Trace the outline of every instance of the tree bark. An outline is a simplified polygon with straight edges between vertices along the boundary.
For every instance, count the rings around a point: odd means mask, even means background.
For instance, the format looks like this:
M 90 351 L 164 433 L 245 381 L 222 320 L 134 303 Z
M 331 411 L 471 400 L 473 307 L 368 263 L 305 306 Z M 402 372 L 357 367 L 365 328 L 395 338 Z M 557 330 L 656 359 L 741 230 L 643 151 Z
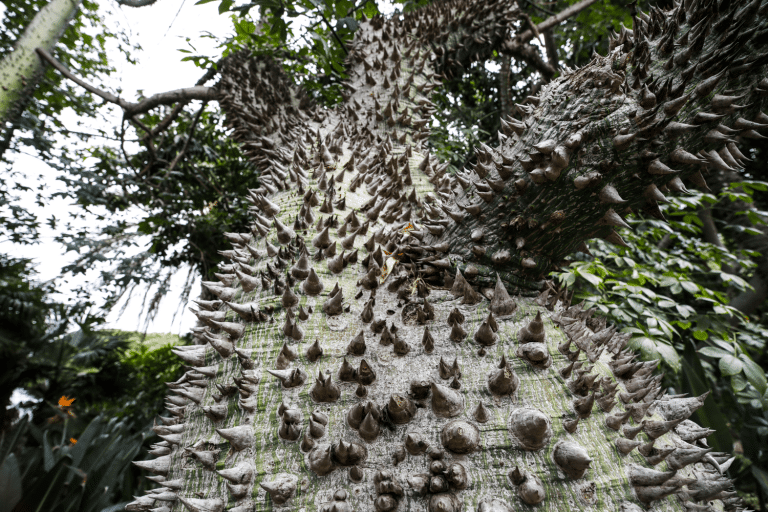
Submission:
M 64 76 L 90 92 L 111 103 L 118 105 L 123 109 L 124 117 L 130 118 L 139 114 L 146 113 L 160 105 L 167 105 L 194 100 L 210 101 L 218 98 L 214 88 L 202 86 L 196 86 L 159 93 L 144 99 L 136 103 L 129 102 L 110 93 L 97 88 L 78 78 L 52 56 L 49 52 L 42 48 L 35 48 L 36 53 L 46 62 L 50 64 Z
M 262 170 L 262 187 L 249 193 L 254 219 L 252 233 L 228 235 L 234 249 L 223 252 L 233 263 L 221 266 L 220 282 L 207 285 L 222 301 L 203 305 L 198 315 L 208 326 L 195 332 L 210 345 L 177 352 L 191 370 L 174 386 L 170 417 L 157 427 L 170 454 L 137 464 L 158 474 L 157 478 L 187 510 L 237 510 L 375 511 L 403 510 L 508 512 L 536 502 L 540 511 L 608 510 L 639 511 L 641 503 L 656 502 L 659 510 L 685 510 L 687 502 L 721 500 L 729 511 L 740 503 L 724 491 L 732 484 L 715 472 L 726 458 L 705 457 L 705 448 L 688 434 L 698 427 L 682 421 L 700 406 L 705 398 L 666 397 L 651 372 L 658 362 L 635 363 L 627 339 L 578 306 L 561 305 L 546 291 L 534 301 L 518 296 L 515 308 L 505 292 L 537 294 L 547 273 L 588 238 L 602 237 L 620 245 L 621 215 L 638 208 L 655 212 L 663 190 L 679 190 L 678 177 L 702 183 L 701 171 L 722 165 L 718 155 L 733 129 L 744 135 L 765 128 L 758 107 L 768 88 L 760 76 L 768 17 L 760 2 L 732 1 L 721 25 L 710 2 L 691 0 L 669 12 L 637 13 L 634 29 L 611 41 L 610 53 L 577 70 L 567 70 L 522 107 L 523 119 L 501 124 L 507 137 L 498 148 L 478 147 L 478 163 L 469 174 L 450 176 L 425 146 L 433 109 L 429 96 L 441 76 L 454 74 L 502 45 L 517 4 L 503 1 L 437 3 L 399 18 L 361 23 L 347 57 L 349 79 L 344 102 L 330 112 L 316 109 L 273 60 L 239 54 L 222 71 L 219 102 L 246 154 Z M 151 494 L 128 506 L 133 510 L 158 506 Z M 745 94 L 744 109 L 726 105 L 731 95 Z M 711 108 L 723 116 L 706 117 Z

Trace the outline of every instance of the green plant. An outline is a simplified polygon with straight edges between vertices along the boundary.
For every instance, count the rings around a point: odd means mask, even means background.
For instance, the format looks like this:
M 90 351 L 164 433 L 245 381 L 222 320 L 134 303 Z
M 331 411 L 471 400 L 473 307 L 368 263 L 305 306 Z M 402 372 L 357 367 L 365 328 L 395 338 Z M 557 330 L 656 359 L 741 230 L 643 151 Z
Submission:
M 3 505 L 7 510 L 65 512 L 106 512 L 120 510 L 129 502 L 114 504 L 112 500 L 126 471 L 130 471 L 130 462 L 139 452 L 145 435 L 141 433 L 129 434 L 127 422 L 112 418 L 108 420 L 100 416 L 93 419 L 74 443 L 69 441 L 67 424 L 71 420 L 57 409 L 57 414 L 63 415 L 63 427 L 60 435 L 49 426 L 40 428 L 30 424 L 25 417 L 0 442 L 0 495 Z M 33 437 L 37 444 L 32 446 L 22 446 L 20 441 L 27 435 Z

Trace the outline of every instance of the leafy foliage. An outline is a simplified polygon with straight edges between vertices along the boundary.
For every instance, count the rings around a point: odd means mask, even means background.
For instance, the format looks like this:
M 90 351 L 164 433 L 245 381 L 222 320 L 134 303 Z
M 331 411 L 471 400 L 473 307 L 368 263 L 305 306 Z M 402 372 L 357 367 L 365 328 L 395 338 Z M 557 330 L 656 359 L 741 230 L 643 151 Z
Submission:
M 242 199 L 248 189 L 259 186 L 257 171 L 228 136 L 217 114 L 204 110 L 195 112 L 185 111 L 152 148 L 145 147 L 131 158 L 128 166 L 122 162 L 111 146 L 89 148 L 86 155 L 99 160 L 92 169 L 76 169 L 63 180 L 84 209 L 103 212 L 97 218 L 104 223 L 99 232 L 64 232 L 57 238 L 68 250 L 77 251 L 82 255 L 63 270 L 79 275 L 107 260 L 117 261 L 116 266 L 102 270 L 103 289 L 109 293 L 106 306 L 111 308 L 124 293 L 140 282 L 157 283 L 158 287 L 150 302 L 155 306 L 167 291 L 171 274 L 186 264 L 189 268 L 186 295 L 181 302 L 186 302 L 194 276 L 199 274 L 213 280 L 212 272 L 222 258 L 215 250 L 225 244 L 224 232 L 243 232 L 248 230 L 247 203 Z M 145 124 L 151 129 L 162 121 L 164 111 L 144 118 Z M 145 243 L 147 234 L 150 238 L 150 245 L 137 253 L 132 247 Z
M 33 243 L 37 238 L 38 221 L 25 205 L 19 203 L 13 191 L 24 189 L 14 178 L 20 177 L 10 172 L 11 164 L 8 156 L 20 152 L 39 157 L 52 167 L 62 170 L 77 162 L 71 150 L 76 144 L 93 136 L 107 136 L 103 131 L 88 132 L 81 131 L 80 126 L 88 126 L 88 119 L 97 119 L 100 101 L 92 95 L 82 94 L 78 86 L 66 80 L 53 68 L 49 67 L 22 114 L 13 126 L 0 126 L 0 160 L 5 168 L 0 193 L 0 236 L 21 244 Z M 115 71 L 107 56 L 107 50 L 114 42 L 117 51 L 132 63 L 130 51 L 139 47 L 130 43 L 126 34 L 113 32 L 106 27 L 99 12 L 100 6 L 96 1 L 84 0 L 78 14 L 62 36 L 52 54 L 69 69 L 75 69 L 82 78 L 98 85 Z M 0 58 L 13 51 L 14 43 L 41 7 L 46 4 L 47 0 L 25 0 L 6 3 L 0 22 Z M 40 180 L 36 203 L 42 207 L 47 197 L 45 181 Z M 63 121 L 64 114 L 74 114 L 81 120 L 75 129 Z
M 141 448 L 143 437 L 141 433 L 129 434 L 127 424 L 116 419 L 106 420 L 101 417 L 95 417 L 84 430 L 75 444 L 68 440 L 67 418 L 60 436 L 49 427 L 37 428 L 24 419 L 3 440 L 0 450 L 0 480 L 3 484 L 3 502 L 9 509 L 30 510 L 99 512 L 115 504 L 113 497 L 120 488 L 119 483 L 130 470 L 132 461 Z M 29 434 L 36 442 L 26 446 L 18 446 L 15 441 Z M 130 500 L 124 500 L 119 504 L 121 509 Z
M 698 423 L 718 430 L 709 441 L 717 450 L 732 452 L 735 440 L 745 446 L 759 446 L 758 437 L 768 434 L 768 386 L 764 353 L 768 334 L 765 323 L 750 322 L 746 315 L 729 305 L 732 295 L 751 288 L 745 279 L 730 272 L 739 267 L 745 273 L 755 268 L 754 251 L 741 248 L 732 240 L 721 246 L 701 240 L 703 222 L 697 214 L 704 207 L 737 199 L 751 203 L 757 193 L 768 189 L 768 184 L 748 181 L 737 194 L 728 186 L 717 195 L 696 193 L 681 197 L 670 197 L 670 202 L 661 209 L 669 222 L 635 216 L 626 220 L 633 230 L 623 230 L 621 235 L 631 248 L 616 247 L 599 240 L 590 245 L 591 257 L 578 253 L 576 261 L 554 274 L 561 283 L 575 290 L 574 301 L 584 300 L 586 307 L 594 307 L 632 336 L 630 346 L 639 349 L 645 360 L 658 359 L 668 370 L 665 383 L 675 393 L 701 394 L 712 389 L 714 395 L 696 415 Z M 746 450 L 733 470 L 741 483 L 745 475 L 759 476 L 768 468 L 768 453 L 764 450 Z M 764 222 L 758 214 L 749 233 L 763 234 L 756 228 Z

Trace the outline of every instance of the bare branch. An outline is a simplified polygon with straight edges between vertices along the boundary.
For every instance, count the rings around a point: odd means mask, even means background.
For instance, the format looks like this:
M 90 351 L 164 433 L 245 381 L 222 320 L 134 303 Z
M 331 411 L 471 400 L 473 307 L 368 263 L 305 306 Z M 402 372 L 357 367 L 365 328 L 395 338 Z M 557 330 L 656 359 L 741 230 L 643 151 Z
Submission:
M 543 12 L 552 16 L 553 16 L 557 15 L 553 12 L 540 6 L 529 0 L 526 0 L 526 3 Z
M 322 11 L 318 7 L 318 12 L 325 23 L 331 31 L 334 37 L 346 55 L 349 54 L 344 44 L 336 33 L 335 29 L 331 25 L 327 19 Z
M 171 123 L 183 110 L 183 109 L 188 103 L 187 101 L 183 101 L 176 104 L 172 110 L 150 133 L 144 135 L 143 139 L 153 138 L 166 129 Z
M 559 63 L 557 49 L 552 31 L 553 30 L 548 30 L 543 33 L 547 57 L 550 66 L 557 70 L 559 67 Z
M 97 88 L 91 85 L 72 74 L 68 69 L 43 48 L 37 48 L 36 51 L 41 58 L 49 63 L 63 75 L 88 91 L 104 99 L 121 107 L 124 112 L 124 117 L 130 118 L 138 114 L 145 113 L 161 104 L 172 104 L 181 101 L 188 101 L 197 99 L 205 101 L 217 100 L 217 94 L 214 88 L 198 86 L 160 93 L 156 94 L 137 103 L 128 102 L 110 93 Z
M 541 45 L 544 45 L 543 41 L 541 40 L 540 33 L 537 26 L 526 12 L 521 12 L 520 15 L 528 24 L 534 35 L 537 39 Z
M 596 0 L 582 0 L 557 14 L 548 18 L 536 26 L 538 32 L 544 32 L 557 25 L 568 18 L 576 14 L 598 1 Z M 534 33 L 532 30 L 528 30 L 505 42 L 502 46 L 511 45 L 513 40 L 519 41 L 521 43 L 527 42 L 534 37 Z
M 130 7 L 141 7 L 148 6 L 153 4 L 158 0 L 116 0 L 118 4 Z
M 127 108 L 124 106 L 125 116 L 132 116 L 146 112 L 160 105 L 174 104 L 180 101 L 198 100 L 207 101 L 217 100 L 217 93 L 215 89 L 211 87 L 196 86 L 156 94 L 137 103 L 130 103 Z
M 193 137 L 196 129 L 196 126 L 200 118 L 203 111 L 207 105 L 205 101 L 198 111 L 192 123 L 189 135 L 187 137 L 181 150 L 175 157 L 169 166 L 165 174 L 170 173 L 181 159 L 185 153 L 188 147 L 190 141 Z
M 547 81 L 553 77 L 557 70 L 544 60 L 537 48 L 529 44 L 523 43 L 519 43 L 514 39 L 511 44 L 505 47 L 501 53 L 513 56 L 517 59 L 525 62 L 536 69 Z

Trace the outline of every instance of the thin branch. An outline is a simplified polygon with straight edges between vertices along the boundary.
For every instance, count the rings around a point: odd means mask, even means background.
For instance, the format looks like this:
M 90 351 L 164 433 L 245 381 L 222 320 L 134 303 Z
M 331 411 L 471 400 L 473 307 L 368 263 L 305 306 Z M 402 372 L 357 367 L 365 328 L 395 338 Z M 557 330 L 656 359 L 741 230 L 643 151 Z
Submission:
M 215 89 L 211 87 L 196 86 L 156 94 L 137 103 L 133 103 L 129 104 L 129 108 L 125 109 L 125 115 L 131 117 L 140 113 L 145 113 L 154 108 L 160 105 L 174 104 L 180 101 L 198 100 L 207 101 L 218 100 L 218 95 Z
M 153 138 L 163 131 L 168 128 L 171 123 L 183 110 L 183 109 L 188 103 L 187 101 L 183 101 L 176 104 L 172 110 L 151 132 L 144 135 L 143 139 L 149 138 Z
M 195 116 L 193 120 L 189 135 L 186 139 L 184 144 L 181 150 L 175 157 L 168 168 L 166 174 L 170 173 L 181 159 L 185 153 L 188 147 L 190 141 L 193 137 L 196 129 L 196 126 L 200 118 L 203 111 L 207 105 L 207 102 L 203 102 L 203 104 Z
M 526 3 L 539 10 L 551 16 L 555 16 L 556 14 L 555 13 L 536 4 L 529 0 L 526 0 Z
M 322 18 L 322 19 L 326 24 L 331 31 L 334 37 L 346 55 L 349 54 L 344 44 L 339 37 L 334 29 L 324 15 L 324 14 L 318 7 L 318 12 Z
M 124 117 L 121 121 L 120 147 L 126 162 L 127 167 L 129 167 L 135 170 L 135 168 L 131 165 L 129 157 L 125 148 L 125 131 L 126 133 L 125 123 L 126 119 Z
M 548 18 L 536 26 L 538 32 L 544 32 L 557 25 L 568 18 L 576 14 L 597 2 L 597 0 L 582 0 L 557 14 Z M 513 39 L 522 43 L 527 42 L 534 37 L 534 32 L 531 30 L 527 30 L 521 34 L 509 39 L 503 43 L 502 47 L 512 44 Z
M 94 94 L 111 103 L 117 104 L 124 110 L 124 117 L 130 118 L 138 114 L 146 112 L 162 104 L 172 104 L 180 101 L 197 99 L 207 101 L 218 99 L 214 88 L 198 86 L 170 91 L 156 94 L 137 103 L 128 102 L 110 93 L 97 88 L 76 77 L 62 64 L 43 48 L 37 48 L 36 52 L 64 76 Z
M 525 62 L 536 69 L 547 81 L 553 77 L 557 70 L 544 60 L 537 48 L 529 44 L 514 42 L 502 50 L 502 54 L 510 55 Z
M 357 11 L 366 4 L 369 0 L 362 0 L 356 7 L 352 8 L 347 12 L 346 16 L 349 17 L 349 16 Z M 307 30 L 311 30 L 321 23 L 321 21 L 316 21 L 307 27 Z
M 536 25 L 527 13 L 521 11 L 520 15 L 528 24 L 530 28 L 541 45 L 544 45 L 543 41 L 541 40 L 540 33 Z
M 118 4 L 130 7 L 139 7 L 148 6 L 153 4 L 158 0 L 116 0 Z
M 150 156 L 150 164 L 156 160 L 156 152 L 152 136 L 151 135 L 153 131 L 137 118 L 133 117 L 128 120 L 135 126 L 137 126 L 142 129 L 146 133 L 142 140 L 147 137 L 150 137 L 145 140 Z
M 120 140 L 119 138 L 106 135 L 72 130 L 67 129 L 65 132 L 67 134 L 72 134 L 90 137 L 98 137 L 117 141 Z M 142 139 L 128 139 L 129 142 L 138 142 Z
M 142 140 L 152 139 L 167 129 L 170 124 L 175 120 L 189 102 L 185 100 L 186 101 L 181 101 L 175 105 L 171 112 L 167 114 L 165 118 L 154 128 L 143 136 Z M 215 65 L 211 66 L 201 78 L 196 82 L 195 86 L 202 86 L 216 75 L 220 71 L 222 64 L 230 57 L 225 57 L 218 60 Z
M 557 50 L 557 47 L 554 40 L 553 31 L 549 30 L 543 33 L 547 57 L 550 66 L 557 70 L 559 67 L 559 62 Z

